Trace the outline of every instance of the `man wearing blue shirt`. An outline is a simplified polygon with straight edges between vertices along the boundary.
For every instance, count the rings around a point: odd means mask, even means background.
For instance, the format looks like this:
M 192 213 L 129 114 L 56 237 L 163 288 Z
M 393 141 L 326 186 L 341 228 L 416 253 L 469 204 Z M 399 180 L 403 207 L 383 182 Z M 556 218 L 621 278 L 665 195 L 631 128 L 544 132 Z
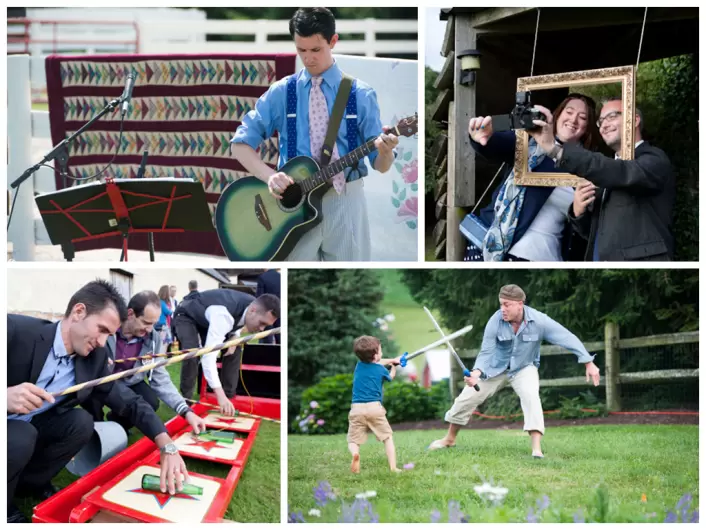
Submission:
M 46 499 L 56 492 L 50 481 L 89 441 L 93 433 L 93 419 L 87 411 L 75 406 L 94 396 L 118 414 L 127 417 L 161 449 L 161 488 L 173 494 L 182 488 L 182 476 L 188 480 L 186 468 L 163 423 L 149 404 L 126 386 L 117 381 L 79 390 L 64 396 L 53 397 L 52 393 L 59 392 L 73 385 L 109 375 L 106 341 L 118 328 L 127 315 L 126 303 L 112 284 L 98 279 L 87 284 L 72 296 L 62 320 L 57 323 L 21 315 L 7 315 L 7 439 L 8 443 L 7 480 L 8 523 L 27 522 L 23 514 L 13 503 L 15 494 Z
M 312 152 L 312 144 L 317 134 L 317 124 L 309 118 L 315 101 L 322 92 L 330 116 L 343 74 L 331 54 L 339 38 L 335 31 L 335 18 L 327 8 L 299 8 L 291 18 L 289 28 L 299 56 L 305 66 L 296 76 L 296 150 L 296 156 L 308 156 L 320 161 L 321 152 Z M 323 221 L 303 236 L 286 259 L 296 261 L 370 261 L 370 237 L 362 177 L 367 176 L 367 169 L 361 160 L 357 167 L 344 170 L 345 183 L 341 182 L 338 190 L 333 187 L 324 194 L 322 205 Z M 278 132 L 279 136 L 279 168 L 288 160 L 289 142 L 293 142 L 287 122 L 288 77 L 272 85 L 258 101 L 255 108 L 244 117 L 232 140 L 234 153 L 239 162 L 248 172 L 267 183 L 271 194 L 278 198 L 293 181 L 290 177 L 267 166 L 256 151 L 261 142 Z M 381 173 L 388 171 L 395 158 L 394 148 L 399 139 L 382 128 L 375 90 L 358 78 L 353 86 L 356 92 L 358 140 L 359 145 L 375 137 L 376 150 L 368 156 L 371 166 Z M 333 160 L 344 156 L 349 150 L 346 119 L 342 119 L 338 130 Z M 343 178 L 337 175 L 334 180 Z
M 502 287 L 499 294 L 500 309 L 490 318 L 485 328 L 482 344 L 470 377 L 465 377 L 466 386 L 444 418 L 450 425 L 445 437 L 431 443 L 429 449 L 440 449 L 454 446 L 457 435 L 463 425 L 467 424 L 476 408 L 505 385 L 510 384 L 520 399 L 524 418 L 524 430 L 530 433 L 533 458 L 543 458 L 540 439 L 544 433 L 544 417 L 540 398 L 538 369 L 540 361 L 540 346 L 543 340 L 562 347 L 574 353 L 580 364 L 585 364 L 586 380 L 591 380 L 596 387 L 599 383 L 599 369 L 593 362 L 594 356 L 590 355 L 581 342 L 575 335 L 543 313 L 524 305 L 526 295 L 519 286 L 510 284 Z M 480 392 L 472 389 L 479 382 Z

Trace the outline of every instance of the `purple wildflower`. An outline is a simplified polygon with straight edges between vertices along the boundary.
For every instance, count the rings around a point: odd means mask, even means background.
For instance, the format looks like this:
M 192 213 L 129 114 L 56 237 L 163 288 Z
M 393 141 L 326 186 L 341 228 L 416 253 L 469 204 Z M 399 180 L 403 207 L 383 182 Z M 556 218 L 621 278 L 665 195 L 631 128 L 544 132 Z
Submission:
M 301 511 L 297 511 L 299 512 L 289 512 L 288 517 L 288 523 L 306 523 L 306 522 Z
M 311 401 L 310 403 L 310 407 L 313 409 L 315 409 L 319 407 L 319 406 L 318 402 L 314 401 Z
M 469 517 L 462 512 L 460 508 L 460 502 L 451 500 L 448 504 L 448 523 L 466 523 L 469 521 Z
M 529 523 L 538 523 L 540 517 L 543 511 L 548 508 L 550 504 L 550 500 L 548 496 L 544 495 L 542 499 L 538 499 L 536 503 L 537 509 L 536 513 L 531 507 L 528 511 L 526 521 Z
M 677 521 L 677 516 L 675 512 L 669 511 L 666 516 L 663 522 L 666 523 L 676 523 Z
M 379 523 L 379 516 L 373 510 L 372 504 L 366 499 L 357 499 L 350 505 L 347 505 L 344 501 L 342 504 L 342 515 L 337 522 L 346 523 L 361 523 L 365 522 L 374 523 Z
M 439 523 L 441 518 L 441 513 L 437 510 L 436 509 L 432 511 L 430 518 L 430 522 L 433 523 Z
M 325 420 L 321 419 L 317 420 L 317 425 L 322 426 L 325 424 Z
M 403 465 L 403 469 L 408 470 L 414 469 L 415 465 L 413 462 L 411 462 Z
M 685 523 L 688 519 L 688 512 L 690 508 L 692 498 L 691 494 L 687 493 L 680 498 L 677 504 L 676 509 L 680 512 L 681 518 L 681 522 Z
M 695 510 L 692 514 L 691 519 L 688 521 L 691 523 L 698 523 L 699 521 L 699 510 Z
M 318 486 L 313 489 L 314 498 L 317 505 L 322 507 L 326 505 L 329 500 L 333 500 L 336 498 L 334 494 L 330 484 L 325 481 L 320 481 Z
M 537 515 L 534 511 L 533 508 L 530 507 L 526 518 L 526 522 L 529 523 L 536 523 L 538 522 Z
M 573 522 L 576 523 L 585 523 L 585 519 L 581 510 L 580 509 L 575 513 L 573 515 Z

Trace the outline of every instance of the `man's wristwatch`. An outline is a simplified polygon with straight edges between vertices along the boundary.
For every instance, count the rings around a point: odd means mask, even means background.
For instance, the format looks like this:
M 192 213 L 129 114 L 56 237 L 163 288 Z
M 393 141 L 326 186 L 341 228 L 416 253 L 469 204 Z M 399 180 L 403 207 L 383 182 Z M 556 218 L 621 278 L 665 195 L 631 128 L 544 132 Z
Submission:
M 169 443 L 164 446 L 160 449 L 160 454 L 173 455 L 178 454 L 178 450 L 177 446 L 173 443 Z

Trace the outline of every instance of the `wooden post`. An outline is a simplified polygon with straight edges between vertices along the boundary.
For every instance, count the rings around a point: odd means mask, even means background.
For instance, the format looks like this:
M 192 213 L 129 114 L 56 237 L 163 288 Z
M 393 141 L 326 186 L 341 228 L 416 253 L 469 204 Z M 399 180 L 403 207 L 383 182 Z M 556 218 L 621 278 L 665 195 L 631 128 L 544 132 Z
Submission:
M 605 373 L 607 406 L 609 411 L 621 411 L 620 388 L 620 359 L 619 336 L 619 326 L 614 322 L 606 322 L 605 327 L 605 348 L 606 360 Z

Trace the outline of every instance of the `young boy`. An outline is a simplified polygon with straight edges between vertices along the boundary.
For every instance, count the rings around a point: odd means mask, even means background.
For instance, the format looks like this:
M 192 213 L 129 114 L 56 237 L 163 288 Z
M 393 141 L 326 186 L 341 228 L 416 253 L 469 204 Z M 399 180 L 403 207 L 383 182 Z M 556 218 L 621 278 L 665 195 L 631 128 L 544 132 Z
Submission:
M 383 442 L 391 471 L 396 472 L 401 471 L 397 468 L 394 443 L 392 437 L 392 431 L 386 417 L 386 410 L 382 405 L 384 381 L 391 381 L 395 377 L 396 367 L 399 363 L 399 358 L 382 360 L 382 353 L 380 341 L 376 338 L 371 336 L 361 336 L 354 341 L 354 352 L 359 359 L 354 372 L 352 405 L 349 415 L 348 446 L 352 455 L 351 472 L 360 473 L 360 458 L 359 451 L 360 445 L 366 441 L 368 430 L 372 431 L 379 441 Z M 385 367 L 388 363 L 392 365 L 390 373 Z

